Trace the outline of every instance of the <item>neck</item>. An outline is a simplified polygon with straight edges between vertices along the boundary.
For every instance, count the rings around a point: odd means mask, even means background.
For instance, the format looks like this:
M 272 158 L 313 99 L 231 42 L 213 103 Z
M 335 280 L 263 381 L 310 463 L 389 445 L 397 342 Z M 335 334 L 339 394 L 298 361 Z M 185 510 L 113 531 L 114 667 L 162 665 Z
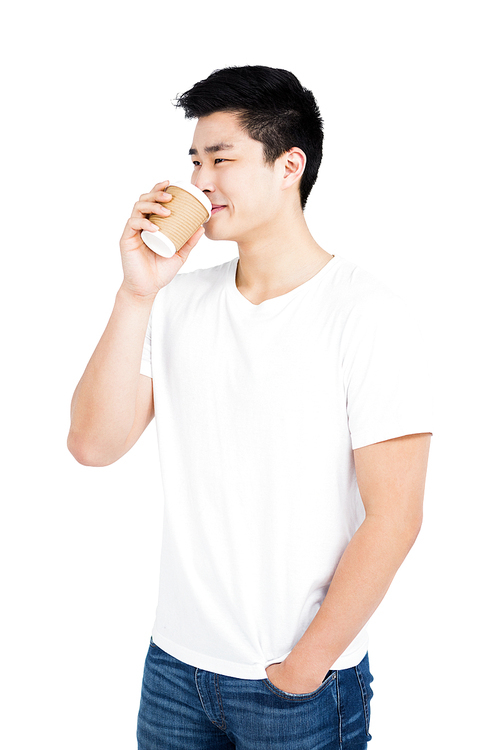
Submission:
M 267 226 L 261 227 L 258 236 L 250 237 L 238 242 L 239 258 L 236 279 L 236 284 L 239 290 L 256 298 L 261 298 L 278 293 L 284 293 L 312 277 L 331 259 L 332 255 L 321 248 L 313 238 L 307 226 L 302 210 L 289 215 L 282 215 Z

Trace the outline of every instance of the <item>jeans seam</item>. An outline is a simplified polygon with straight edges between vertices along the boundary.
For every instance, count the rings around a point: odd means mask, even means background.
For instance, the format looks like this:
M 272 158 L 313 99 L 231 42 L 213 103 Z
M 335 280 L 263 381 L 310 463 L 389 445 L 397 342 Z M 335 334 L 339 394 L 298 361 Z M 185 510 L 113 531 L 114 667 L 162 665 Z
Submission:
M 365 723 L 365 730 L 367 737 L 370 737 L 369 730 L 368 703 L 368 696 L 363 676 L 357 665 L 355 668 L 355 672 L 361 692 Z
M 213 675 L 214 679 L 214 685 L 221 716 L 222 722 L 222 726 L 215 720 L 211 718 L 208 711 L 198 684 L 198 674 L 200 670 L 197 667 L 195 670 L 195 686 L 203 709 L 207 717 L 211 723 L 219 729 L 225 732 L 226 728 L 226 722 L 219 690 L 218 679 L 219 676 L 216 674 Z
M 199 669 L 195 669 L 195 685 L 201 704 L 204 711 L 207 716 L 212 723 L 215 723 L 210 718 L 207 711 L 198 683 L 198 674 L 200 670 Z
M 338 676 L 336 681 L 337 701 L 338 725 L 339 746 L 339 750 L 342 750 L 343 743 L 342 740 L 342 716 L 341 705 L 340 682 L 340 675 L 338 672 Z
M 225 716 L 223 708 L 222 700 L 219 687 L 219 676 L 217 673 L 214 678 L 214 685 L 221 716 L 222 724 L 219 728 L 225 731 L 227 726 L 226 723 Z

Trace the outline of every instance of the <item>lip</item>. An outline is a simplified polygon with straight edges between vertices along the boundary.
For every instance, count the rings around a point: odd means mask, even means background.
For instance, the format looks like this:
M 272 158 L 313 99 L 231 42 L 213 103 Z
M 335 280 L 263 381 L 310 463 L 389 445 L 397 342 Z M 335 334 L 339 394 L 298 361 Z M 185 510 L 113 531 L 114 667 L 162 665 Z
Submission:
M 211 215 L 215 215 L 214 214 L 219 212 L 225 208 L 226 207 L 225 205 L 221 205 L 213 204 L 212 206 Z

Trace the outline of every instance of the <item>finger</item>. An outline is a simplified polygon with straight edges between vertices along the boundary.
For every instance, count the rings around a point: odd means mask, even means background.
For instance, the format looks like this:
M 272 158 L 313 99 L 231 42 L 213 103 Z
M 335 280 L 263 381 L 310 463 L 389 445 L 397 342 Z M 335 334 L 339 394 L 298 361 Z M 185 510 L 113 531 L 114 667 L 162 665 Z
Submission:
M 191 251 L 206 231 L 202 225 L 195 233 L 179 250 L 177 254 L 185 261 Z
M 145 215 L 156 214 L 162 216 L 167 216 L 171 213 L 170 209 L 166 208 L 158 202 L 150 201 L 138 201 L 135 205 L 132 212 L 131 217 L 139 217 Z
M 173 196 L 169 193 L 166 193 L 164 189 L 157 189 L 160 187 L 157 185 L 151 192 L 142 194 L 139 198 L 138 202 L 151 201 L 156 200 L 154 201 L 166 202 L 171 201 Z M 168 181 L 164 184 L 168 187 Z M 162 183 L 158 184 L 161 185 Z
M 171 201 L 173 197 L 171 193 L 167 193 L 161 190 L 159 191 L 152 191 L 154 192 L 144 194 L 140 196 L 139 201 L 149 201 L 153 200 L 161 202 L 166 202 Z
M 171 194 L 162 191 L 158 191 L 153 193 L 141 195 L 139 199 L 134 206 L 133 212 L 137 208 L 139 204 L 150 202 L 149 203 L 155 202 L 160 203 L 165 203 L 171 201 L 173 197 Z
M 171 183 L 167 180 L 164 181 L 159 183 L 155 185 L 151 191 L 153 193 L 161 190 L 164 191 L 165 189 Z
M 172 200 L 173 196 L 171 193 L 167 193 L 163 191 L 158 191 L 151 194 L 154 198 L 156 200 L 163 202 Z
M 124 233 L 124 237 L 131 237 L 137 232 L 144 230 L 154 232 L 158 231 L 158 227 L 154 223 L 150 221 L 146 218 L 131 217 L 128 221 Z

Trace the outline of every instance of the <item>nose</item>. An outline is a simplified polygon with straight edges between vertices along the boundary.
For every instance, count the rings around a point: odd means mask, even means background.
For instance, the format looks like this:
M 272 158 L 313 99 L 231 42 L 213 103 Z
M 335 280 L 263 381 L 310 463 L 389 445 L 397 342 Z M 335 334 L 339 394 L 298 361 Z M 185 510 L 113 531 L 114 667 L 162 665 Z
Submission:
M 215 192 L 215 186 L 212 178 L 210 173 L 202 166 L 198 169 L 195 169 L 192 176 L 191 183 L 197 187 L 205 193 L 211 193 Z

